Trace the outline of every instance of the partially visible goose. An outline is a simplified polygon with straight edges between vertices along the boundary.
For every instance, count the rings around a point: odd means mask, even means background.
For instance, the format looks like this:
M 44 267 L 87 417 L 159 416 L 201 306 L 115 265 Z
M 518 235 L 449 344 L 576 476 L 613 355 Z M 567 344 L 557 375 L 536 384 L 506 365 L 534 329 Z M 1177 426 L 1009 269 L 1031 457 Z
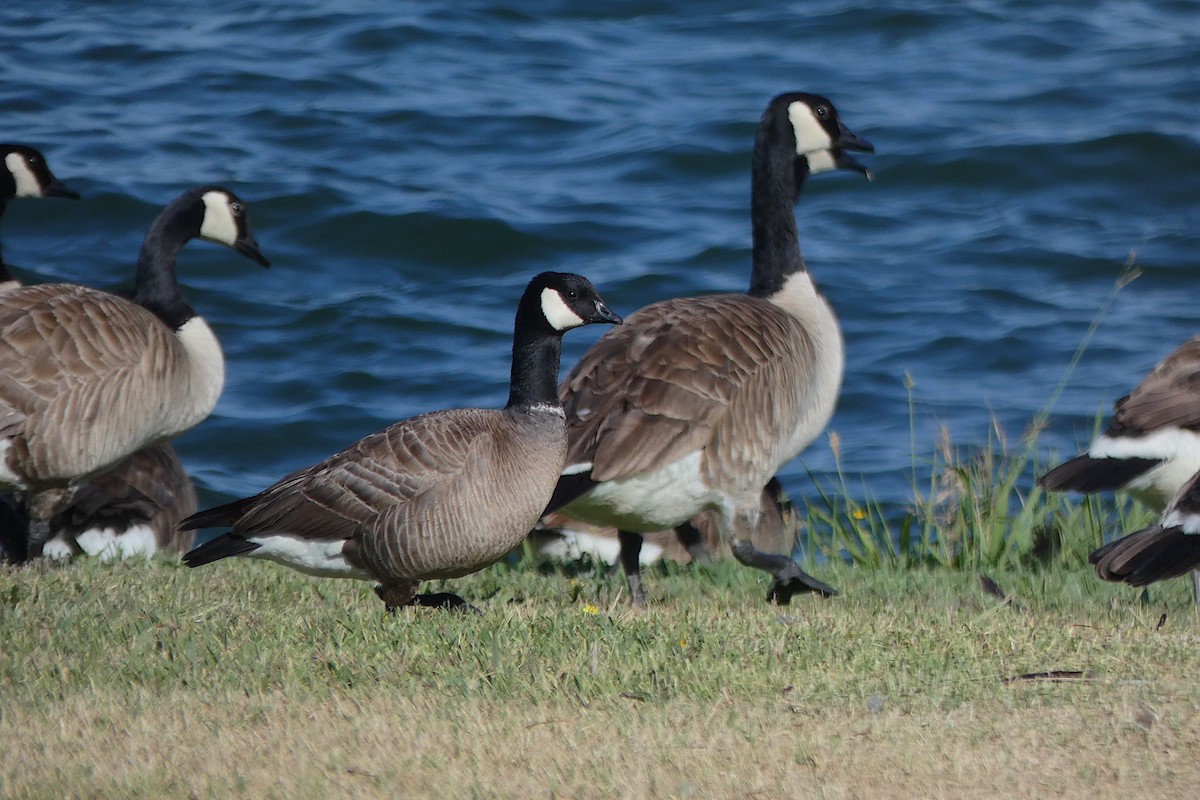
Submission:
M 531 536 L 535 553 L 541 557 L 570 562 L 586 556 L 611 565 L 619 565 L 621 557 L 636 558 L 642 567 L 662 559 L 683 563 L 710 560 L 715 557 L 729 557 L 728 549 L 721 540 L 715 511 L 707 510 L 674 529 L 652 532 L 638 536 L 632 545 L 623 548 L 619 532 L 612 528 L 582 523 L 558 513 L 547 515 Z M 750 536 L 755 548 L 766 553 L 787 554 L 793 552 L 797 531 L 801 525 L 796 509 L 777 478 L 772 478 L 762 492 L 759 524 Z M 807 589 L 826 596 L 837 595 L 837 590 L 807 575 Z
M 1200 340 L 1199 336 L 1186 341 L 1164 359 L 1127 395 L 1117 401 L 1107 430 L 1093 442 L 1086 451 L 1041 476 L 1037 483 L 1049 491 L 1076 491 L 1088 494 L 1105 491 L 1127 491 L 1152 508 L 1163 509 L 1200 468 Z
M 1166 523 L 1167 518 L 1187 520 L 1189 491 L 1184 489 L 1200 469 L 1200 335 L 1183 343 L 1159 363 L 1130 393 L 1115 402 L 1113 416 L 1106 431 L 1092 442 L 1087 451 L 1067 461 L 1040 477 L 1037 483 L 1049 491 L 1075 491 L 1087 494 L 1105 491 L 1126 491 L 1155 510 L 1166 510 L 1161 525 L 1133 534 L 1093 553 L 1092 558 L 1102 579 L 1119 581 L 1126 572 L 1125 559 L 1145 559 L 1142 548 L 1158 554 L 1185 553 L 1192 539 L 1175 540 L 1179 532 L 1196 523 Z M 1200 605 L 1200 574 L 1192 573 L 1193 599 Z M 1186 567 L 1171 575 L 1182 575 L 1192 567 Z M 1161 562 L 1154 571 L 1164 573 Z
M 178 523 L 198 509 L 197 496 L 192 482 L 171 445 L 164 444 L 139 451 L 109 470 L 75 483 L 69 500 L 50 521 L 49 539 L 43 551 L 44 556 L 58 558 L 71 557 L 80 553 L 108 559 L 151 555 L 158 552 L 185 554 L 194 544 L 195 532 L 177 530 Z
M 78 199 L 79 195 L 68 188 L 54 176 L 41 153 L 32 147 L 19 144 L 0 144 L 0 154 L 3 158 L 4 169 L 0 169 L 0 217 L 4 213 L 8 201 L 15 198 L 30 197 L 56 197 Z M 19 285 L 4 262 L 0 251 L 0 293 Z
M 257 495 L 196 514 L 182 523 L 184 529 L 220 526 L 233 529 L 187 554 L 183 561 L 193 568 L 228 556 L 244 555 L 271 560 L 313 575 L 377 581 L 376 591 L 389 610 L 410 604 L 463 605 L 455 595 L 416 595 L 420 581 L 464 576 L 500 559 L 530 531 L 552 493 L 566 456 L 565 420 L 556 389 L 564 331 L 589 323 L 620 323 L 585 277 L 551 271 L 534 277 L 523 293 L 516 312 L 509 400 L 503 410 L 459 409 L 433 412 L 405 420 L 367 437 L 310 468 L 299 470 Z
M 0 292 L 0 491 L 28 493 L 31 522 L 29 556 L 39 555 L 49 533 L 49 521 L 69 500 L 73 483 L 108 468 L 140 449 L 162 443 L 196 425 L 209 415 L 224 385 L 224 361 L 219 344 L 209 326 L 185 300 L 175 274 L 176 257 L 187 241 L 197 237 L 227 245 L 264 266 L 268 264 L 251 232 L 244 204 L 232 192 L 212 185 L 189 190 L 165 208 L 153 223 L 140 251 L 133 300 L 74 284 L 47 284 Z
M 874 151 L 871 145 L 846 128 L 828 99 L 814 94 L 790 93 L 773 98 L 762 117 L 755 137 L 751 192 L 753 264 L 748 294 L 724 294 L 667 300 L 642 308 L 588 351 L 562 387 L 570 440 L 568 464 L 548 509 L 619 529 L 623 545 L 632 548 L 643 533 L 679 525 L 707 508 L 716 511 L 721 534 L 740 562 L 773 575 L 769 597 L 782 604 L 806 586 L 805 575 L 790 557 L 760 552 L 751 541 L 760 516 L 761 491 L 778 469 L 808 445 L 829 422 L 838 395 L 844 363 L 843 341 L 835 315 L 816 287 L 801 255 L 793 206 L 808 175 L 837 168 L 866 171 L 845 150 Z M 645 603 L 636 558 L 622 556 L 635 606 Z
M 1171 501 L 1157 524 L 1130 534 L 1094 551 L 1088 559 L 1095 567 L 1098 576 L 1104 580 L 1123 582 L 1136 586 L 1143 586 L 1165 579 L 1184 575 L 1200 566 L 1200 472 L 1188 481 Z

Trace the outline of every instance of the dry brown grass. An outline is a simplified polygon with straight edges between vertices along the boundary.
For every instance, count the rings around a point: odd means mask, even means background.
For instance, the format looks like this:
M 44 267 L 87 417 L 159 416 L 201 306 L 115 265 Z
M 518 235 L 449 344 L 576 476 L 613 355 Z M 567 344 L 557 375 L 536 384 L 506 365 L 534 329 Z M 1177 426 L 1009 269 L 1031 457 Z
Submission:
M 428 797 L 875 798 L 1054 797 L 1064 798 L 1195 797 L 1200 773 L 1200 721 L 1194 688 L 1182 682 L 1176 686 L 1109 683 L 1014 686 L 1007 704 L 912 712 L 899 708 L 840 710 L 792 706 L 785 693 L 753 703 L 729 700 L 700 704 L 685 699 L 652 705 L 624 698 L 583 706 L 556 698 L 531 706 L 494 705 L 437 697 L 365 696 L 339 689 L 323 699 L 296 701 L 279 692 L 257 695 L 198 696 L 191 691 L 118 703 L 104 693 L 69 698 L 34 714 L 20 710 L 4 715 L 6 797 L 346 797 L 365 798 Z

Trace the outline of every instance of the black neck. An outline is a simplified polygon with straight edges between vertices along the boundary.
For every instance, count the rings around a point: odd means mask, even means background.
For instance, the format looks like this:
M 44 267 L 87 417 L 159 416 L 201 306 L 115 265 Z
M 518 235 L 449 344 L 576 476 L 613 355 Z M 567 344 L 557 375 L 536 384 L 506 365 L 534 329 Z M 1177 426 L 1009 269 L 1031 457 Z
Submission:
M 532 284 L 526 288 L 519 302 L 514 325 L 513 351 L 510 384 L 510 393 L 506 409 L 527 409 L 533 406 L 548 404 L 561 407 L 557 386 L 561 358 L 562 332 L 553 328 L 546 319 L 541 308 L 542 292 Z
M 195 312 L 185 300 L 176 277 L 175 266 L 177 256 L 187 241 L 194 237 L 198 225 L 188 226 L 173 207 L 168 207 L 155 221 L 146 237 L 139 254 L 134 295 L 134 300 L 157 316 L 172 329 L 177 329 L 194 316 Z
M 561 406 L 557 388 L 562 346 L 561 334 L 545 326 L 535 331 L 522 331 L 519 324 L 514 339 L 509 398 L 506 407 L 510 409 L 525 409 L 535 406 Z
M 800 250 L 794 207 L 808 173 L 807 159 L 795 157 L 794 149 L 777 126 L 760 126 L 753 155 L 751 202 L 753 249 L 752 253 L 753 263 L 749 294 L 758 297 L 769 297 L 780 289 L 790 275 L 806 269 Z

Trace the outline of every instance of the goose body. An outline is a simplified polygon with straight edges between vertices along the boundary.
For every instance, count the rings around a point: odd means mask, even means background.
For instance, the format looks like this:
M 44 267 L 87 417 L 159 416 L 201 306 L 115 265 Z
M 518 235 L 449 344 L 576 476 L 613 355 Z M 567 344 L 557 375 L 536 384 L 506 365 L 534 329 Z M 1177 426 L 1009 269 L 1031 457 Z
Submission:
M 271 560 L 309 574 L 376 581 L 388 609 L 422 601 L 415 595 L 420 581 L 466 575 L 498 560 L 521 540 L 538 519 L 556 483 L 566 456 L 565 422 L 556 387 L 563 331 L 593 322 L 619 322 L 585 278 L 565 273 L 543 273 L 532 280 L 521 298 L 516 318 L 509 402 L 503 409 L 457 409 L 433 412 L 401 421 L 306 469 L 295 472 L 259 494 L 194 515 L 180 525 L 185 529 L 220 526 L 233 529 L 185 555 L 185 563 L 194 567 L 229 556 L 244 555 Z
M 227 190 L 209 186 L 190 190 L 166 207 L 153 224 L 141 249 L 133 300 L 75 284 L 45 284 L 0 292 L 0 491 L 30 493 L 30 555 L 38 555 L 48 535 L 48 521 L 69 501 L 74 483 L 109 468 L 139 450 L 162 443 L 200 423 L 211 412 L 224 384 L 224 361 L 218 341 L 207 323 L 186 303 L 175 276 L 175 259 L 185 243 L 196 236 L 227 245 L 266 267 L 267 263 L 250 231 L 243 203 Z
M 833 310 L 818 291 L 801 256 L 793 206 L 808 174 L 838 168 L 867 171 L 845 151 L 874 149 L 847 129 L 827 98 L 793 92 L 772 99 L 756 132 L 752 178 L 753 269 L 748 293 L 672 299 L 644 307 L 591 348 L 561 387 L 570 433 L 567 466 L 547 510 L 618 528 L 631 547 L 646 532 L 679 525 L 708 508 L 715 512 L 722 535 L 740 561 L 773 574 L 772 597 L 782 603 L 804 586 L 803 574 L 790 558 L 761 552 L 751 543 L 761 512 L 761 491 L 781 466 L 796 455 L 824 428 L 833 413 L 845 363 L 842 336 Z M 636 559 L 622 554 L 635 604 L 643 602 Z
M 43 155 L 37 150 L 29 146 L 17 144 L 0 144 L 0 158 L 4 162 L 0 172 L 0 216 L 2 216 L 8 201 L 15 198 L 30 197 L 34 198 L 55 197 L 78 199 L 79 195 L 68 188 L 53 175 Z M 19 286 L 18 281 L 13 277 L 0 254 L 0 293 Z
M 1163 510 L 1200 468 L 1200 335 L 1185 342 L 1164 359 L 1127 395 L 1116 402 L 1108 428 L 1092 442 L 1087 451 L 1065 462 L 1039 478 L 1038 483 L 1049 491 L 1076 491 L 1088 494 L 1104 491 L 1127 491 L 1152 508 Z
M 151 555 L 158 552 L 186 553 L 194 542 L 194 532 L 177 530 L 178 523 L 199 508 L 193 484 L 173 448 L 168 443 L 138 451 L 105 472 L 83 479 L 75 484 L 69 500 L 50 521 L 50 537 L 42 553 L 51 558 L 69 558 L 79 553 L 111 559 Z

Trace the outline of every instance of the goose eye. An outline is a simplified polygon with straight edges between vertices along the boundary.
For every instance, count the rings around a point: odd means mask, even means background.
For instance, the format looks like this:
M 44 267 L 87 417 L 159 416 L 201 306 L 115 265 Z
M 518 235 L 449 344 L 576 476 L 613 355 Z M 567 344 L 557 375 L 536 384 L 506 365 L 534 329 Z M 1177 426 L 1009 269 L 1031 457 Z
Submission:
M 243 213 L 243 207 L 241 203 L 237 202 L 231 202 L 229 206 L 231 212 L 234 217 L 241 217 Z
M 27 157 L 27 163 L 31 165 L 38 163 L 39 159 L 37 156 L 31 155 Z
M 828 118 L 829 114 L 829 107 L 823 104 L 816 107 L 815 112 L 818 118 L 823 120 Z
M 568 290 L 566 294 L 568 300 L 577 300 L 579 296 L 577 290 Z

